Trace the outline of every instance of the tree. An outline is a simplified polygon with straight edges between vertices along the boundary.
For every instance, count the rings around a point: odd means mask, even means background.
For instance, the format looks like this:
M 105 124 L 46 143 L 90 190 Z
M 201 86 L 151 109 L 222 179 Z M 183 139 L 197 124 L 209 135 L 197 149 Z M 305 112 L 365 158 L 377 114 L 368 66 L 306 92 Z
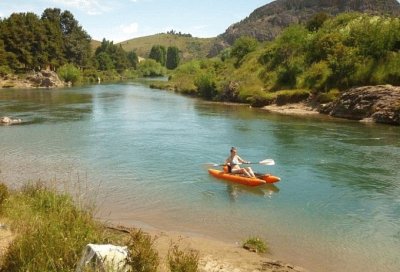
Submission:
M 47 43 L 46 50 L 48 58 L 48 63 L 50 66 L 50 68 L 56 68 L 62 65 L 65 61 L 63 46 L 64 47 L 63 35 L 61 29 L 61 10 L 57 8 L 52 9 L 48 8 L 43 13 L 41 19 L 43 23 L 45 30 L 46 36 L 49 37 Z
M 73 63 L 79 67 L 84 67 L 88 63 L 91 52 L 91 45 L 90 47 L 91 38 L 82 28 L 76 20 L 75 20 L 73 15 L 69 11 L 65 11 L 61 13 L 60 22 L 61 30 L 64 36 L 64 42 L 65 56 L 67 60 Z
M 180 61 L 179 50 L 177 47 L 173 46 L 172 47 L 168 47 L 167 51 L 167 55 L 166 66 L 168 69 L 174 69 L 178 66 Z
M 258 44 L 257 40 L 251 37 L 248 37 L 245 36 L 241 37 L 235 41 L 232 47 L 231 54 L 232 57 L 236 57 L 237 61 L 236 60 L 236 65 L 239 66 L 245 56 L 249 53 L 256 50 Z
M 166 60 L 166 50 L 164 46 L 160 45 L 156 45 L 152 46 L 149 56 L 149 58 L 154 60 L 161 64 L 163 66 L 165 66 Z
M 128 68 L 132 67 L 131 62 L 128 57 L 128 54 L 123 50 L 121 45 L 114 45 L 112 41 L 110 41 L 103 39 L 100 46 L 96 49 L 95 54 L 98 63 L 99 63 L 102 70 L 107 69 L 116 69 L 119 73 Z M 108 60 L 105 59 L 104 54 L 106 54 L 110 60 L 112 65 L 108 64 Z M 137 62 L 137 55 L 136 57 L 136 64 Z M 103 62 L 106 61 L 107 65 Z M 101 60 L 99 60 L 99 55 L 100 57 Z
M 114 69 L 114 65 L 112 60 L 109 54 L 105 52 L 101 52 L 96 56 L 97 66 L 98 69 L 104 71 L 110 70 Z
M 138 64 L 139 60 L 138 62 L 138 57 L 135 51 L 130 51 L 127 56 L 129 63 L 130 67 L 135 68 L 133 69 L 137 69 Z
M 329 20 L 329 16 L 327 13 L 323 12 L 320 12 L 315 15 L 307 22 L 306 26 L 309 31 L 317 31 L 323 24 L 328 18 Z

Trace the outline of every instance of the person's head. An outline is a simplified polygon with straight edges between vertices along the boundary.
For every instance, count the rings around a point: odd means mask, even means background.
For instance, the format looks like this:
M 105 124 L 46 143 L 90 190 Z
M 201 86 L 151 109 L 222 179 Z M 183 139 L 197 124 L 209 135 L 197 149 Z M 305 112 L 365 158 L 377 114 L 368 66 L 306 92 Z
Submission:
M 236 154 L 237 152 L 237 151 L 236 147 L 231 147 L 230 151 L 232 155 L 233 154 Z

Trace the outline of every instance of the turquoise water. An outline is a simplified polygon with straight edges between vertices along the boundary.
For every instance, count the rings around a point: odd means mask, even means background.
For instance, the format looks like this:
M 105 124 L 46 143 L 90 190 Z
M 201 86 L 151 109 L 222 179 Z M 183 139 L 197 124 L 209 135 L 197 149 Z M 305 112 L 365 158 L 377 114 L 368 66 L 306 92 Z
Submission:
M 0 126 L 0 179 L 17 188 L 29 180 L 49 181 L 76 191 L 84 197 L 97 199 L 99 217 L 114 222 L 204 235 L 231 242 L 240 242 L 252 235 L 263 237 L 271 247 L 271 256 L 316 271 L 400 271 L 400 128 L 319 117 L 294 117 L 278 115 L 244 106 L 215 104 L 185 97 L 163 91 L 149 89 L 142 83 L 103 85 L 57 90 L 0 90 L 0 116 L 10 116 L 23 119 L 24 124 L 12 126 Z M 277 162 L 275 166 L 253 166 L 258 172 L 269 172 L 280 177 L 282 181 L 273 186 L 266 186 L 252 189 L 217 180 L 208 175 L 204 163 L 222 163 L 228 155 L 231 146 L 237 146 L 241 156 L 247 160 L 256 161 L 271 158 Z

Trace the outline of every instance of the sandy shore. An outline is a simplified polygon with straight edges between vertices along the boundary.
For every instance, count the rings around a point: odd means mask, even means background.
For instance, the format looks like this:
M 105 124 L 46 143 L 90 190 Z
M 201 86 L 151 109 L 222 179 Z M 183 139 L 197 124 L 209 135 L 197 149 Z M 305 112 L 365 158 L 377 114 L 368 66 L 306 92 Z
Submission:
M 289 104 L 280 106 L 276 105 L 271 105 L 265 106 L 261 109 L 263 109 L 267 111 L 272 112 L 289 115 L 300 115 L 298 116 L 305 115 L 319 115 L 319 112 L 304 103 L 296 103 L 294 104 Z
M 196 250 L 200 253 L 199 272 L 255 272 L 259 271 L 272 272 L 307 272 L 303 268 L 271 259 L 268 254 L 260 254 L 248 251 L 244 249 L 239 244 L 231 244 L 207 238 L 184 234 L 176 232 L 169 232 L 154 230 L 143 230 L 155 238 L 155 246 L 159 253 L 161 261 L 159 268 L 159 272 L 169 272 L 166 263 L 168 250 L 172 244 L 178 246 L 180 250 Z M 0 256 L 4 253 L 7 247 L 13 241 L 13 235 L 6 224 L 0 222 Z M 119 226 L 115 229 L 125 230 L 127 229 Z
M 199 271 L 204 272 L 254 272 L 258 271 L 275 272 L 305 272 L 306 270 L 300 267 L 271 259 L 268 254 L 260 254 L 248 251 L 237 244 L 231 244 L 203 237 L 190 236 L 179 233 L 159 231 L 150 231 L 149 233 L 157 238 L 156 242 L 156 246 L 161 256 L 167 256 L 167 252 L 171 242 L 178 245 L 180 249 L 193 249 L 200 252 L 200 267 Z M 168 271 L 165 266 L 159 271 Z

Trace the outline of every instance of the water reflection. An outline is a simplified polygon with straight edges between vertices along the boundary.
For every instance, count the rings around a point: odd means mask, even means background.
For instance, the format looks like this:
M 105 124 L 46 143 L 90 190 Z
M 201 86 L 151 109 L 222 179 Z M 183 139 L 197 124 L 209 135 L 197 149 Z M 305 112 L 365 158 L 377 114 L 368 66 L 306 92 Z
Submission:
M 14 118 L 18 118 L 22 120 L 22 124 L 28 124 L 48 122 L 81 120 L 91 114 L 93 109 L 92 101 L 93 97 L 92 93 L 76 92 L 72 89 L 41 89 L 13 90 L 0 90 L 0 112 L 5 112 Z
M 235 201 L 242 196 L 247 195 L 252 195 L 262 197 L 272 197 L 274 193 L 275 194 L 279 192 L 279 188 L 276 186 L 272 184 L 267 184 L 259 186 L 253 187 L 246 186 L 244 185 L 227 183 L 227 192 L 230 200 L 234 202 Z

